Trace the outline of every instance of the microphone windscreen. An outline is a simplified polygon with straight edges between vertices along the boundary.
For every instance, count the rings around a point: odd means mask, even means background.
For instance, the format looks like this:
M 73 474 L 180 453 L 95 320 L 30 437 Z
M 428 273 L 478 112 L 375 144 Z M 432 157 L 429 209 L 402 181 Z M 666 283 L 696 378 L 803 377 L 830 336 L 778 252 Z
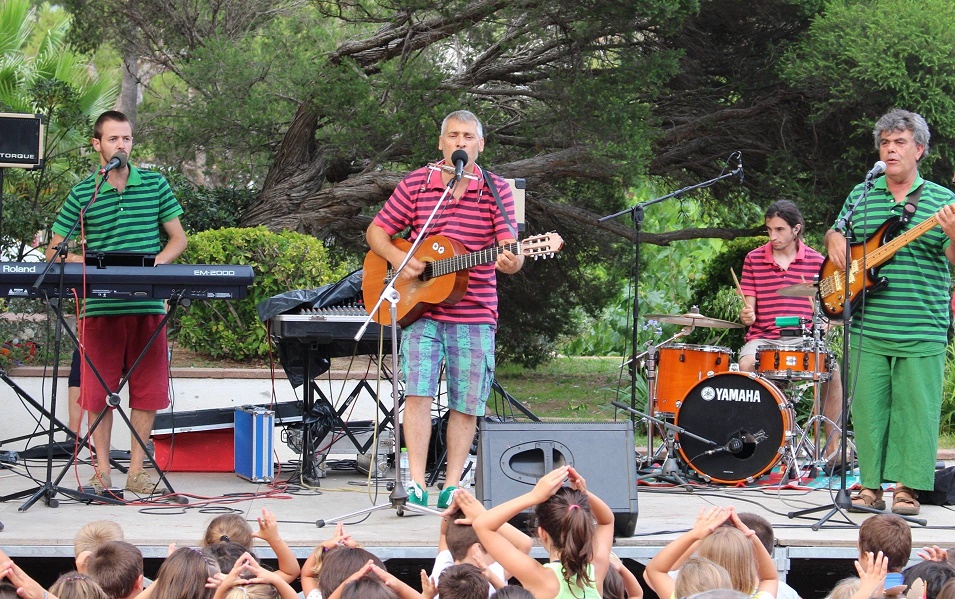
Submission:
M 469 161 L 469 157 L 466 151 L 461 149 L 458 149 L 452 153 L 451 158 L 452 164 L 457 164 L 458 162 L 462 162 L 466 165 Z

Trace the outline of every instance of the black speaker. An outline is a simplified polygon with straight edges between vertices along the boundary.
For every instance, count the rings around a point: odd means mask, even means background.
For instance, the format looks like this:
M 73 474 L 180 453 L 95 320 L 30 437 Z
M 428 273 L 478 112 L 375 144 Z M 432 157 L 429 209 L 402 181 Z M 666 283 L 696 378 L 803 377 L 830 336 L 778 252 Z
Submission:
M 616 537 L 631 537 L 634 533 L 638 515 L 636 457 L 632 422 L 498 422 L 481 419 L 475 496 L 488 508 L 528 492 L 545 473 L 565 464 L 573 466 L 586 479 L 588 489 L 602 499 L 614 512 Z
M 9 167 L 23 168 L 30 170 L 42 167 L 44 160 L 44 122 L 42 114 L 0 113 L 0 168 Z

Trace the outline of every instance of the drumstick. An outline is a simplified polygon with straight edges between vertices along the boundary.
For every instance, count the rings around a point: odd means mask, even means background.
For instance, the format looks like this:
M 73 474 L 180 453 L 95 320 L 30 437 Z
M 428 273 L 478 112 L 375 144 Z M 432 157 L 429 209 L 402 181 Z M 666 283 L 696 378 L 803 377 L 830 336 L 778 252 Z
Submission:
M 740 296 L 745 302 L 745 296 L 742 289 L 734 269 L 731 266 L 730 269 L 731 273 L 736 289 Z

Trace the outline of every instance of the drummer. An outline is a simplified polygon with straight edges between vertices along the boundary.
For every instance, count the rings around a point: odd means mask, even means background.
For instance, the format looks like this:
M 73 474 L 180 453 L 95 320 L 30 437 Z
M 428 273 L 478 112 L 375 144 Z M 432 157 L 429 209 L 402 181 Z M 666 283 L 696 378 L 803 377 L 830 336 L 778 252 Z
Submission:
M 748 253 L 744 261 L 740 284 L 745 304 L 740 314 L 740 322 L 749 327 L 744 338 L 745 343 L 739 353 L 739 366 L 741 371 L 756 372 L 757 349 L 762 346 L 799 347 L 807 341 L 801 336 L 783 338 L 776 322 L 776 317 L 799 317 L 809 323 L 813 316 L 812 297 L 784 297 L 776 292 L 786 286 L 814 281 L 825 258 L 802 240 L 805 222 L 796 204 L 788 200 L 777 200 L 765 211 L 765 223 L 770 242 Z M 834 434 L 832 422 L 839 422 L 841 412 L 842 390 L 838 371 L 834 369 L 828 383 L 824 384 L 821 393 L 827 443 L 822 454 L 830 466 L 838 462 L 838 433 Z

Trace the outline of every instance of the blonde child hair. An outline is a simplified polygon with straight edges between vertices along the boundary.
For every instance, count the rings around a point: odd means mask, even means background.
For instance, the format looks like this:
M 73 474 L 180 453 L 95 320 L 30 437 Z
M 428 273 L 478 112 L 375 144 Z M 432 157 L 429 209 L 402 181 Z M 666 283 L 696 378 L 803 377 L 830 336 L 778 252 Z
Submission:
M 713 561 L 704 557 L 696 555 L 691 557 L 684 562 L 675 578 L 674 595 L 679 598 L 686 597 L 709 590 L 723 588 L 733 588 L 730 576 L 726 569 Z
M 215 517 L 208 525 L 202 541 L 202 546 L 207 547 L 220 542 L 235 542 L 251 550 L 253 543 L 253 531 L 245 518 L 237 514 L 226 514 Z
M 720 565 L 728 572 L 732 589 L 751 595 L 759 582 L 755 556 L 752 543 L 739 529 L 728 527 L 721 527 L 715 530 L 702 541 L 697 551 L 697 555 L 704 557 Z
M 849 599 L 859 590 L 861 583 L 860 577 L 848 577 L 839 581 L 833 588 L 827 596 L 826 599 Z
M 250 584 L 232 587 L 225 595 L 225 599 L 277 599 L 281 596 L 278 591 L 273 585 L 261 583 Z
M 96 520 L 88 523 L 81 527 L 77 532 L 74 538 L 74 556 L 77 557 L 84 551 L 93 551 L 102 544 L 109 541 L 121 541 L 125 540 L 123 530 L 119 524 L 115 522 L 107 520 Z
M 60 576 L 49 589 L 49 593 L 59 599 L 109 599 L 107 595 L 100 585 L 93 579 L 86 575 L 76 571 L 71 571 Z

